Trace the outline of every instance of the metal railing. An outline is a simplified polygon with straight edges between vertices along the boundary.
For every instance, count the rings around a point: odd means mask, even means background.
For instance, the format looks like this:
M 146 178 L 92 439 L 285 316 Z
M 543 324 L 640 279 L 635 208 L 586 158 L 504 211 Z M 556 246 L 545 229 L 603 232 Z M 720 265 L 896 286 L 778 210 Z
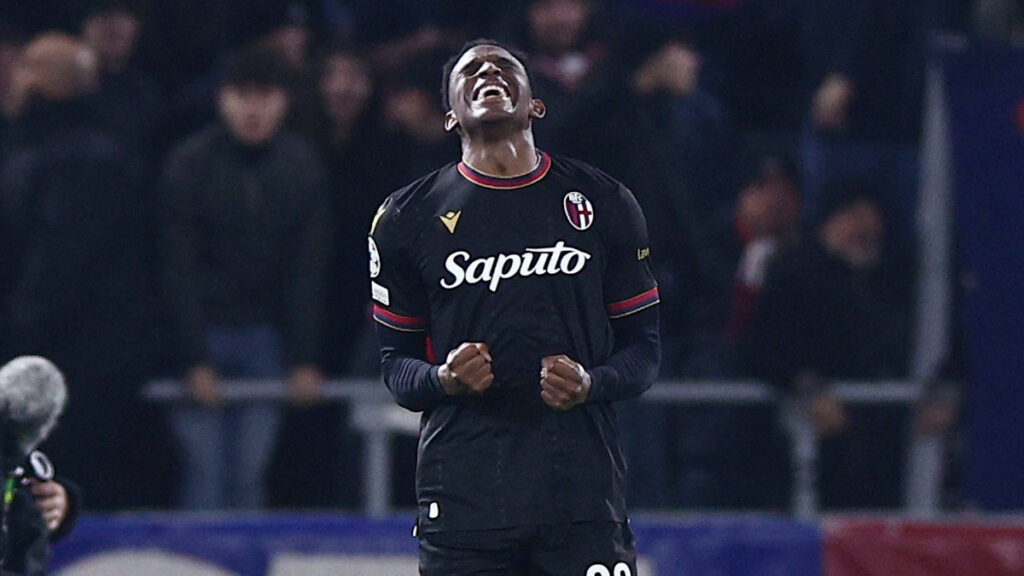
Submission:
M 818 515 L 816 482 L 817 474 L 818 442 L 812 425 L 802 411 L 772 388 L 758 381 L 723 381 L 697 382 L 688 381 L 661 381 L 641 397 L 642 402 L 674 404 L 780 405 L 780 419 L 789 433 L 794 476 L 791 499 L 793 516 L 800 519 L 812 519 Z M 418 433 L 419 415 L 397 406 L 386 389 L 379 381 L 371 379 L 326 380 L 321 390 L 321 399 L 331 402 L 347 402 L 350 406 L 350 424 L 363 435 L 365 453 L 363 476 L 363 512 L 372 517 L 381 517 L 391 512 L 391 439 L 395 434 L 414 435 Z M 904 488 L 906 512 L 917 517 L 933 517 L 939 512 L 938 487 L 941 482 L 944 444 L 941 437 L 913 438 L 907 458 L 908 473 Z M 923 389 L 921 384 L 899 381 L 878 382 L 844 382 L 833 385 L 833 392 L 845 402 L 858 405 L 913 405 L 920 399 Z M 287 392 L 282 382 L 273 380 L 237 380 L 222 382 L 221 392 L 224 402 L 283 401 Z M 161 403 L 172 403 L 184 400 L 181 383 L 172 379 L 148 382 L 143 391 L 144 400 Z

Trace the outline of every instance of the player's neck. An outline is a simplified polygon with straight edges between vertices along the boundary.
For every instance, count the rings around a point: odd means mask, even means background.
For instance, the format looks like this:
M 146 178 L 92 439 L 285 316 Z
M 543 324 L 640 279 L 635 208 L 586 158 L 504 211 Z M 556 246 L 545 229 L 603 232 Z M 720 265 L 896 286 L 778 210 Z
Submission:
M 463 141 L 462 152 L 462 161 L 475 171 L 492 176 L 507 178 L 519 176 L 527 174 L 536 168 L 539 156 L 535 146 L 531 132 L 524 132 L 521 136 L 491 141 L 482 141 L 478 139 L 468 139 Z

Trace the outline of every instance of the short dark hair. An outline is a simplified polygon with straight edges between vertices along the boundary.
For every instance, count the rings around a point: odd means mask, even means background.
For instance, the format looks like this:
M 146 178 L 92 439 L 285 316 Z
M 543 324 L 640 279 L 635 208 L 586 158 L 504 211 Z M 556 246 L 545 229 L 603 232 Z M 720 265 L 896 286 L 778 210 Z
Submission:
M 459 51 L 448 59 L 443 66 L 443 73 L 441 89 L 442 106 L 444 111 L 449 111 L 451 103 L 449 95 L 450 77 L 455 65 L 464 54 L 473 48 L 484 45 L 498 47 L 507 51 L 521 63 L 525 71 L 532 91 L 535 83 L 528 64 L 528 58 L 525 53 L 515 48 L 508 47 L 495 40 L 488 38 L 478 38 L 466 42 Z
M 221 87 L 230 87 L 255 86 L 289 88 L 292 84 L 292 71 L 280 53 L 275 48 L 257 43 L 245 47 L 230 55 L 222 67 Z

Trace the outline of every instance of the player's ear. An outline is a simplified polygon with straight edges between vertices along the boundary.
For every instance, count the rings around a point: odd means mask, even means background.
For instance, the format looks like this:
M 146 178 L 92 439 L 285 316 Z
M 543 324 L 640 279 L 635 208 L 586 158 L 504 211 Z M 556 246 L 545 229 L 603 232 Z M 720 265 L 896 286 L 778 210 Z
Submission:
M 449 110 L 444 117 L 444 128 L 446 132 L 450 132 L 458 126 L 458 121 L 453 110 Z
M 543 118 L 546 114 L 546 106 L 543 101 L 537 98 L 531 99 L 530 108 L 530 116 L 538 119 Z

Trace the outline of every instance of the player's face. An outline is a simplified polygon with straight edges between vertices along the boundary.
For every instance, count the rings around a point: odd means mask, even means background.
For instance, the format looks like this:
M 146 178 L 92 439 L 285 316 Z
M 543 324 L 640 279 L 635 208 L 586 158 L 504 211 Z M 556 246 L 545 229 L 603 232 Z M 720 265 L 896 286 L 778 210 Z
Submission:
M 530 117 L 543 117 L 543 104 L 538 100 L 533 99 L 527 74 L 521 62 L 505 49 L 490 45 L 480 45 L 472 48 L 462 55 L 453 68 L 449 86 L 449 97 L 451 109 L 446 116 L 446 128 L 451 129 L 458 125 L 466 128 L 478 124 L 500 122 L 517 119 L 528 127 Z

